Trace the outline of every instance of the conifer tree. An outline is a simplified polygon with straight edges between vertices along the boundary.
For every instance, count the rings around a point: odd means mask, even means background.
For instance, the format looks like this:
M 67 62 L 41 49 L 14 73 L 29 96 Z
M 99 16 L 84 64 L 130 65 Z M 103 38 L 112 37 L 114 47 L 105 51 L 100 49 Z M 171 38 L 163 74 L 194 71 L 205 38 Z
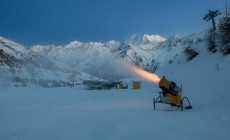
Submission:
M 213 53 L 217 52 L 216 51 L 216 45 L 217 47 L 216 42 L 216 34 L 214 29 L 212 28 L 210 28 L 206 37 L 206 41 L 208 49 L 208 51 L 212 52 Z
M 221 48 L 220 48 L 222 52 L 226 55 L 226 54 L 230 54 L 230 17 L 228 16 L 221 18 L 219 24 L 219 37 L 221 45 Z

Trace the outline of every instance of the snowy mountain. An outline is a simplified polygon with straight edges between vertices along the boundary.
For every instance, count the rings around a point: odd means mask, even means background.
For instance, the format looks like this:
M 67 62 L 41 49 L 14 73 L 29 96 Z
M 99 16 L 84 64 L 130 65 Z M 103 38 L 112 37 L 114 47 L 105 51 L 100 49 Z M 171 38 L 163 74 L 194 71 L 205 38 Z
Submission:
M 174 35 L 166 39 L 158 35 L 149 35 L 145 34 L 141 36 L 133 35 L 123 42 L 114 41 L 110 41 L 106 43 L 96 42 L 84 43 L 77 41 L 72 42 L 64 46 L 42 46 L 38 45 L 31 48 L 31 50 L 44 56 L 50 59 L 54 59 L 73 67 L 78 67 L 80 70 L 96 76 L 101 77 L 105 79 L 117 79 L 127 77 L 127 72 L 124 68 L 122 63 L 126 63 L 127 62 L 138 66 L 152 72 L 156 71 L 160 67 L 168 63 L 182 63 L 186 61 L 186 58 L 183 52 L 186 47 L 191 47 L 199 50 L 199 46 L 204 45 L 205 32 L 183 37 L 177 34 Z M 183 56 L 183 59 L 178 58 Z
M 85 79 L 95 78 L 94 77 L 80 71 L 76 69 L 72 69 L 67 65 L 40 55 L 21 45 L 10 40 L 0 37 L 0 73 L 1 77 L 8 80 L 19 81 L 27 79 L 26 80 L 26 81 L 30 79 L 61 80 L 69 81 L 70 77 L 73 73 L 73 71 L 78 71 L 78 77 L 76 80 L 80 82 L 81 81 Z M 47 47 L 46 50 L 47 51 L 52 48 Z
M 164 38 L 158 35 L 149 35 L 145 34 L 142 36 L 140 36 L 135 34 L 131 36 L 125 41 L 125 43 L 134 45 L 138 46 L 142 44 L 148 44 L 153 43 L 151 44 L 156 44 L 160 42 L 162 42 L 166 40 L 166 38 Z
M 130 63 L 152 72 L 154 72 L 165 65 L 174 63 L 183 64 L 188 61 L 188 57 L 184 52 L 186 48 L 193 49 L 198 53 L 203 46 L 206 46 L 205 41 L 206 31 L 204 32 L 198 33 L 187 36 L 181 36 L 176 34 L 166 39 L 157 35 L 142 35 L 144 36 L 133 35 L 123 42 L 119 42 L 113 40 L 106 43 L 96 42 L 83 43 L 78 41 L 74 41 L 64 46 L 57 46 L 51 45 L 45 46 L 37 45 L 28 49 L 16 43 L 2 38 L 1 47 L 4 51 L 4 53 L 9 54 L 19 60 L 25 62 L 18 64 L 20 68 L 16 67 L 11 67 L 5 64 L 1 69 L 2 73 L 6 72 L 11 74 L 12 77 L 13 74 L 33 77 L 34 76 L 42 78 L 46 77 L 50 79 L 54 78 L 65 79 L 69 79 L 73 73 L 77 73 L 80 75 L 88 75 L 86 74 L 82 74 L 82 71 L 93 76 L 84 76 L 88 78 L 79 78 L 82 79 L 89 79 L 94 76 L 110 80 L 115 80 L 123 78 L 130 77 L 130 71 L 125 67 L 126 63 Z M 12 64 L 17 65 L 17 61 Z M 17 55 L 16 51 L 19 52 Z
M 42 46 L 38 45 L 31 48 L 33 51 L 51 59 L 55 59 L 68 65 L 80 68 L 83 71 L 93 75 L 101 77 L 107 79 L 118 79 L 126 75 L 125 71 L 121 65 L 117 60 L 121 59 L 144 68 L 148 63 L 151 63 L 151 57 L 154 50 L 161 43 L 165 41 L 166 39 L 160 36 L 156 35 L 146 35 L 141 36 L 133 35 L 124 42 L 112 41 L 105 43 L 98 42 L 82 43 L 78 41 L 71 42 L 71 43 L 64 46 Z M 109 77 L 108 75 L 108 71 L 110 71 Z

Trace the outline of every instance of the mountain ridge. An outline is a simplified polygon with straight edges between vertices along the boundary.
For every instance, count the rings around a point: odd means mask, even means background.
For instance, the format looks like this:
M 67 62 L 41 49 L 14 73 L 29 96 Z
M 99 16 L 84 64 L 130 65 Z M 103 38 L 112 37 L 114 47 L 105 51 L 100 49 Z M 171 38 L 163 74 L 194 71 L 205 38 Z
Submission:
M 10 80 L 11 81 L 22 81 L 23 79 L 27 81 L 30 79 L 35 79 L 56 80 L 61 80 L 70 81 L 71 77 L 72 74 L 73 76 L 73 71 L 69 66 L 65 64 L 46 57 L 35 52 L 30 49 L 23 46 L 8 39 L 1 37 L 0 38 L 0 76 L 6 81 Z M 79 82 L 86 79 L 97 79 L 96 77 L 92 76 L 89 75 L 83 72 L 75 70 L 78 75 L 75 80 Z
M 192 35 L 186 36 L 181 36 L 176 34 L 166 39 L 157 35 L 149 35 L 145 34 L 141 36 L 133 35 L 123 42 L 112 40 L 105 43 L 99 42 L 93 42 L 83 43 L 79 41 L 73 41 L 66 45 L 62 46 L 46 45 L 48 46 L 36 45 L 27 49 L 28 56 L 32 54 L 43 58 L 49 60 L 51 67 L 52 65 L 55 67 L 49 72 L 44 72 L 49 74 L 53 70 L 54 72 L 64 68 L 66 69 L 59 75 L 64 75 L 65 79 L 70 75 L 71 71 L 75 70 L 87 73 L 94 76 L 109 80 L 124 78 L 129 76 L 129 70 L 124 67 L 125 63 L 130 63 L 134 65 L 138 66 L 151 72 L 154 72 L 163 66 L 168 63 L 186 63 L 186 57 L 183 52 L 185 48 L 189 46 L 196 49 L 200 48 L 196 46 L 204 45 L 205 32 L 203 33 L 196 33 Z M 134 40 L 135 37 L 138 40 Z M 21 46 L 23 48 L 27 48 L 22 46 Z M 41 60 L 45 62 L 45 60 Z M 45 68 L 44 66 L 41 67 Z

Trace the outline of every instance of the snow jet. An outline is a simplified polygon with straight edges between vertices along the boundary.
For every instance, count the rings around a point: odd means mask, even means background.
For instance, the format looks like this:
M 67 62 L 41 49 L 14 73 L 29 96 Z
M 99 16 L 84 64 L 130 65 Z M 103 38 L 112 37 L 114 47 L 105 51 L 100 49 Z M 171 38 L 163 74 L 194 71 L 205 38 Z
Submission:
M 147 80 L 155 83 L 158 84 L 160 80 L 160 77 L 157 75 L 153 73 L 147 71 L 136 66 L 129 64 L 130 69 L 136 74 Z

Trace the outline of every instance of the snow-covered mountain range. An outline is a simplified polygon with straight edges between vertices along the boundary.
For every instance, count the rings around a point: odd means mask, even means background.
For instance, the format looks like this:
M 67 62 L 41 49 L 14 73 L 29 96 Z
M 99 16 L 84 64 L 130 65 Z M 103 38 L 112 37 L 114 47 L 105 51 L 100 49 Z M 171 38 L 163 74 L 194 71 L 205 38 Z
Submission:
M 113 40 L 105 43 L 95 42 L 83 43 L 79 41 L 74 41 L 64 46 L 56 46 L 52 45 L 44 46 L 38 45 L 28 48 L 2 37 L 0 39 L 0 50 L 2 50 L 0 60 L 1 64 L 0 69 L 0 75 L 7 77 L 23 77 L 36 78 L 49 79 L 66 80 L 74 77 L 83 80 L 98 77 L 109 80 L 114 80 L 130 76 L 130 71 L 123 64 L 131 63 L 149 71 L 154 72 L 165 64 L 172 63 L 182 63 L 186 62 L 186 57 L 183 52 L 186 47 L 190 47 L 195 49 L 199 49 L 199 46 L 204 46 L 205 41 L 204 40 L 205 32 L 183 37 L 179 35 L 174 35 L 167 39 L 158 35 L 133 35 L 123 42 L 115 41 Z
M 77 68 L 92 75 L 93 75 L 107 79 L 116 79 L 124 76 L 128 74 L 127 73 L 120 62 L 124 60 L 127 62 L 137 65 L 144 68 L 148 65 L 153 64 L 149 68 L 149 70 L 154 69 L 154 65 L 152 62 L 152 56 L 154 51 L 160 43 L 164 42 L 166 39 L 160 36 L 156 35 L 146 35 L 146 34 L 142 36 L 133 35 L 124 42 L 120 42 L 112 40 L 106 43 L 97 42 L 83 43 L 78 41 L 74 41 L 67 45 L 63 46 L 55 46 L 51 45 L 49 46 L 45 46 L 37 45 L 32 47 L 31 50 L 50 59 L 54 59 L 73 67 Z
M 107 79 L 114 79 L 127 76 L 127 72 L 121 63 L 127 62 L 136 65 L 149 71 L 153 72 L 161 66 L 170 61 L 176 61 L 176 57 L 184 57 L 183 52 L 184 48 L 189 46 L 194 47 L 198 46 L 202 43 L 204 43 L 204 32 L 199 34 L 195 34 L 185 37 L 174 35 L 167 39 L 162 37 L 158 35 L 133 35 L 123 42 L 114 41 L 110 41 L 106 43 L 96 42 L 84 43 L 77 41 L 71 42 L 70 44 L 63 46 L 45 46 L 37 45 L 32 47 L 31 50 L 50 59 L 54 59 L 61 62 L 73 67 L 80 69 L 80 70 L 93 75 Z
M 89 75 L 83 72 L 72 69 L 67 65 L 40 55 L 30 49 L 12 41 L 2 37 L 0 37 L 0 73 L 1 79 L 7 80 L 20 81 L 32 79 L 58 80 L 62 80 L 69 81 L 73 75 L 74 72 L 77 78 L 76 80 L 80 82 L 81 81 L 85 79 L 92 79 L 96 78 L 96 77 Z

